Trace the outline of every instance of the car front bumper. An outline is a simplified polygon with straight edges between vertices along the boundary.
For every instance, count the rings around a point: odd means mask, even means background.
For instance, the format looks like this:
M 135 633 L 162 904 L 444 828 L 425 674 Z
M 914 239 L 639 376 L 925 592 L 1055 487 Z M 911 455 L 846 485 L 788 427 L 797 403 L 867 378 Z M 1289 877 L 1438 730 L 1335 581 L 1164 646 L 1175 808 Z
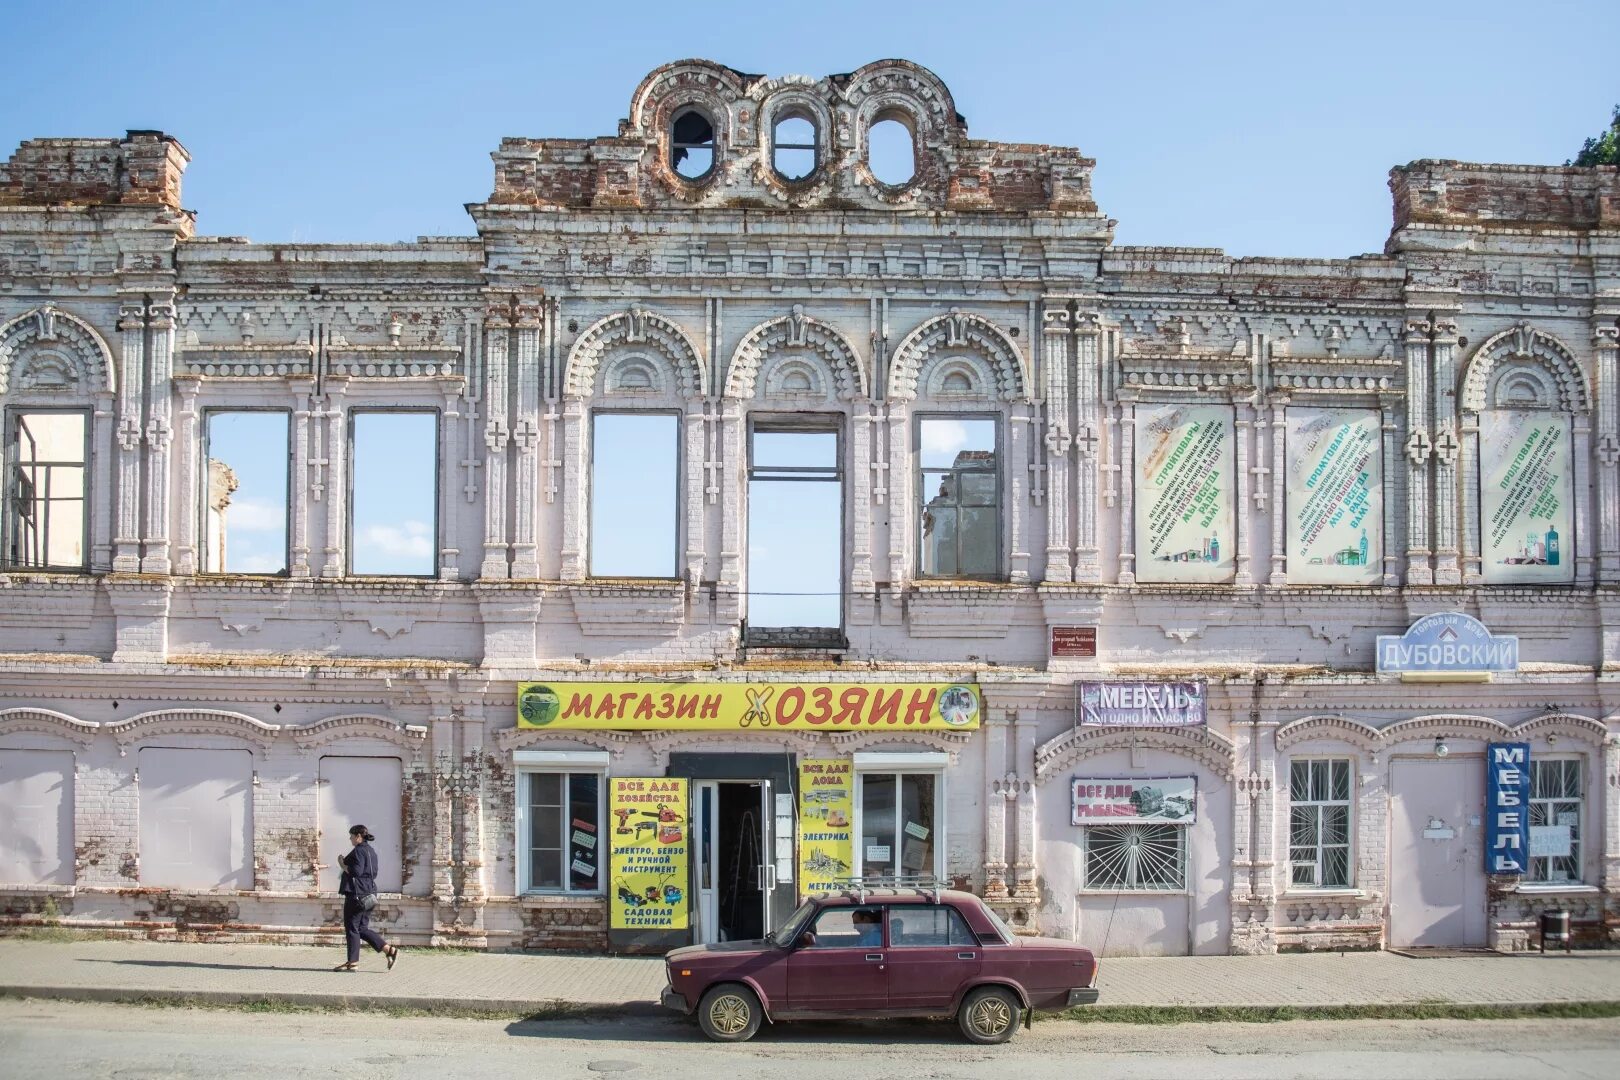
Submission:
M 1099 989 L 1095 987 L 1085 987 L 1083 988 L 1074 988 L 1069 991 L 1066 1006 L 1071 1007 L 1095 1004 L 1099 999 Z
M 691 1009 L 685 997 L 674 990 L 672 986 L 666 985 L 660 996 L 660 1003 L 663 1007 L 675 1010 L 688 1015 Z

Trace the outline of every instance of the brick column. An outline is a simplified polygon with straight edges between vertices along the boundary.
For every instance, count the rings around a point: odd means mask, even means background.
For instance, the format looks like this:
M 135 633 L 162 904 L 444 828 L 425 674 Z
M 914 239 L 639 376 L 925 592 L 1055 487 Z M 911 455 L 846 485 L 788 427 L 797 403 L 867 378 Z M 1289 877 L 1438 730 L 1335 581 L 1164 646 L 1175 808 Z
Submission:
M 485 368 L 484 373 L 485 422 L 483 431 L 484 475 L 483 555 L 479 575 L 482 580 L 503 579 L 510 577 L 510 554 L 507 525 L 507 457 L 511 428 L 508 385 L 510 329 L 503 310 L 493 309 L 486 314 Z
M 1117 585 L 1132 585 L 1136 583 L 1135 564 L 1134 495 L 1136 476 L 1134 453 L 1136 400 L 1134 391 L 1120 393 L 1120 443 L 1118 458 L 1120 484 L 1119 497 L 1119 569 Z
M 137 573 L 140 569 L 140 489 L 142 432 L 141 417 L 144 380 L 145 313 L 143 304 L 137 300 L 127 300 L 121 305 L 118 326 L 121 338 L 121 376 L 118 381 L 117 468 L 117 507 L 113 545 L 112 571 Z
M 1042 333 L 1045 423 L 1036 451 L 1045 455 L 1045 492 L 1047 535 L 1044 580 L 1051 583 L 1067 583 L 1075 579 L 1070 561 L 1068 455 L 1072 440 L 1069 424 L 1071 393 L 1069 382 L 1071 343 L 1074 339 L 1071 314 L 1067 307 L 1053 306 L 1044 311 Z
M 145 432 L 148 449 L 146 476 L 146 509 L 143 536 L 143 557 L 140 564 L 142 573 L 166 574 L 170 573 L 170 449 L 173 441 L 171 384 L 175 315 L 173 304 L 164 302 L 149 307 L 149 349 L 146 368 L 148 401 L 148 414 Z
M 1435 583 L 1431 560 L 1428 482 L 1429 461 L 1434 442 L 1431 437 L 1428 398 L 1429 374 L 1429 337 L 1432 326 L 1426 321 L 1407 322 L 1405 337 L 1407 368 L 1407 437 L 1405 447 L 1407 462 L 1407 562 L 1406 585 L 1427 585 Z
M 1016 777 L 1007 770 L 1007 741 L 1009 726 L 1006 709 L 987 709 L 985 718 L 984 763 L 985 788 L 984 847 L 985 872 L 984 897 L 990 900 L 1006 900 L 1009 894 L 1006 881 L 1008 867 L 1006 847 L 1006 812 L 1012 785 L 1016 783 Z
M 1617 423 L 1617 366 L 1620 362 L 1620 329 L 1611 323 L 1594 327 L 1592 340 L 1596 363 L 1597 400 L 1596 405 L 1597 524 L 1598 580 L 1604 583 L 1620 582 L 1620 467 L 1620 427 Z
M 561 578 L 565 581 L 583 581 L 588 575 L 589 514 L 586 475 L 589 465 L 589 416 L 585 399 L 571 394 L 563 400 L 563 452 Z
M 348 422 L 344 403 L 349 377 L 329 375 L 324 380 L 325 404 L 320 414 L 326 431 L 326 455 L 327 531 L 321 578 L 342 578 L 346 572 L 344 540 L 347 526 L 349 499 L 347 480 Z
M 537 307 L 525 305 L 512 332 L 515 352 L 516 414 L 512 429 L 512 440 L 515 450 L 511 576 L 520 579 L 534 579 L 540 575 L 536 539 L 539 447 L 540 349 L 542 318 Z M 578 459 L 570 459 L 568 465 L 575 465 Z
M 185 576 L 194 575 L 199 571 L 198 485 L 199 464 L 206 469 L 206 461 L 200 461 L 201 447 L 197 402 L 201 380 L 194 375 L 175 376 L 174 382 L 181 399 L 177 422 L 178 489 L 179 493 L 177 523 L 174 545 L 174 573 Z
M 707 455 L 708 425 L 704 400 L 698 393 L 685 398 L 682 435 L 685 449 L 684 474 L 685 548 L 683 573 L 689 590 L 695 590 L 704 579 L 707 547 L 705 501 L 705 483 Z
M 851 560 L 849 586 L 853 593 L 870 593 L 874 586 L 872 566 L 872 497 L 871 466 L 874 444 L 874 427 L 881 422 L 878 406 L 867 399 L 858 397 L 850 403 L 852 427 L 849 477 L 851 516 Z M 849 606 L 847 600 L 842 607 L 847 614 Z
M 1037 814 L 1035 760 L 1037 722 L 1033 711 L 1026 710 L 1014 714 L 1013 721 L 1017 778 L 1014 876 L 1016 881 L 1011 895 L 1016 900 L 1033 902 L 1039 899 L 1037 884 Z
M 288 389 L 293 401 L 291 439 L 292 457 L 287 510 L 290 549 L 289 576 L 295 578 L 311 577 L 310 552 L 310 450 L 311 420 L 318 412 L 312 398 L 315 384 L 312 378 L 298 377 L 288 379 Z
M 1078 582 L 1094 583 L 1100 581 L 1100 547 L 1098 539 L 1098 489 L 1097 476 L 1100 465 L 1101 431 L 1098 372 L 1102 326 L 1099 314 L 1080 310 L 1075 318 L 1076 350 L 1076 423 L 1075 440 L 1076 500 L 1075 509 L 1076 533 L 1074 540 L 1075 562 L 1073 579 Z
M 1457 520 L 1458 508 L 1458 458 L 1461 448 L 1457 430 L 1456 371 L 1457 328 L 1453 321 L 1442 320 L 1435 323 L 1433 339 L 1434 379 L 1432 386 L 1435 468 L 1434 511 L 1435 585 L 1461 584 Z

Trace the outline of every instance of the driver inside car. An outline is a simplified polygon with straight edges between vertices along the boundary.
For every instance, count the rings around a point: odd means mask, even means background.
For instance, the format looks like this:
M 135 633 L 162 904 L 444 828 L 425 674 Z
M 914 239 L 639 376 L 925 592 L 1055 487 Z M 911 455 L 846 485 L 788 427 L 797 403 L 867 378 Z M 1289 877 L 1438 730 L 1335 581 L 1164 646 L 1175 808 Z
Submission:
M 882 943 L 881 913 L 877 909 L 859 908 L 852 913 L 852 920 L 857 933 L 859 947 L 872 948 L 880 947 Z

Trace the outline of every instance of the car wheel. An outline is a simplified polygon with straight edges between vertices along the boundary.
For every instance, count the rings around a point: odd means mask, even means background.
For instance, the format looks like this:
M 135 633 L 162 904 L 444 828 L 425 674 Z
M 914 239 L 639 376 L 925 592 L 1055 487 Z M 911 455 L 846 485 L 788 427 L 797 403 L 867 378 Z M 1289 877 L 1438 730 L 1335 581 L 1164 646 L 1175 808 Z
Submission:
M 966 996 L 957 1015 L 961 1031 L 969 1041 L 980 1044 L 999 1044 L 1008 1041 L 1015 1032 L 1021 1016 L 1022 1007 L 1016 994 L 1004 987 L 990 986 L 975 989 Z
M 720 985 L 710 989 L 703 995 L 697 1011 L 697 1018 L 701 1030 L 711 1040 L 726 1042 L 739 1042 L 749 1040 L 757 1031 L 761 1022 L 763 1010 L 757 995 L 745 986 L 733 983 Z

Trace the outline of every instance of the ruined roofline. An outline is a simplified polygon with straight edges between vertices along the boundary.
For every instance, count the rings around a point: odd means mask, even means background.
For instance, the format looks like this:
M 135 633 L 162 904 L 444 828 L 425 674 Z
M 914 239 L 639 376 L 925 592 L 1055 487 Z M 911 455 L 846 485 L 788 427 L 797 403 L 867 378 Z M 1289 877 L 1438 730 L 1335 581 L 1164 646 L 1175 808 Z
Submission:
M 1445 226 L 1483 228 L 1547 228 L 1620 230 L 1620 167 L 1547 166 L 1475 163 L 1436 159 L 1421 159 L 1389 170 L 1389 186 L 1393 200 L 1393 226 L 1390 241 L 1392 246 L 1403 229 L 1413 226 Z
M 42 138 L 24 141 L 0 169 L 0 206 L 105 205 L 132 206 L 161 206 L 181 211 L 181 180 L 191 155 L 177 139 L 158 130 L 132 129 L 122 139 Z

